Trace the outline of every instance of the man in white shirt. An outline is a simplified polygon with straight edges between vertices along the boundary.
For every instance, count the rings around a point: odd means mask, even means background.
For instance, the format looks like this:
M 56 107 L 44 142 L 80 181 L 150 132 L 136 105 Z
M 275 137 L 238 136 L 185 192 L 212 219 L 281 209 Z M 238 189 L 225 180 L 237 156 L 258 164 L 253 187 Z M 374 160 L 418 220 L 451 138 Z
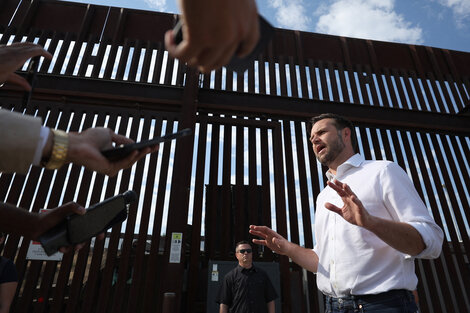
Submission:
M 352 124 L 347 120 L 335 114 L 323 114 L 311 120 L 312 127 L 310 138 L 313 150 L 319 162 L 329 168 L 326 174 L 328 180 L 326 188 L 319 193 L 316 203 L 315 222 L 315 233 L 316 243 L 314 249 L 307 249 L 290 242 L 266 226 L 250 226 L 250 233 L 264 239 L 253 239 L 254 243 L 265 245 L 277 253 L 286 255 L 299 265 L 317 274 L 317 286 L 326 296 L 326 311 L 339 312 L 413 312 L 417 310 L 411 291 L 416 288 L 417 278 L 414 269 L 414 258 L 437 258 L 441 251 L 443 239 L 442 229 L 435 223 L 405 172 L 395 163 L 387 161 L 367 161 L 357 153 L 357 143 Z

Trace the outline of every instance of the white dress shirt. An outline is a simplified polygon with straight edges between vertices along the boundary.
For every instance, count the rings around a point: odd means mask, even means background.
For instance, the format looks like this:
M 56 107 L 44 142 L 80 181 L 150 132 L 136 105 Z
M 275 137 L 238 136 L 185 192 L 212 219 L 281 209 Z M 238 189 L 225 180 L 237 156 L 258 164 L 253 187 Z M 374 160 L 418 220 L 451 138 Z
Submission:
M 40 139 L 36 148 L 35 154 L 34 155 L 33 164 L 37 166 L 39 166 L 41 162 L 42 157 L 42 153 L 47 141 L 50 131 L 51 130 L 47 127 L 42 126 L 40 132 Z
M 317 276 L 317 286 L 324 294 L 335 297 L 343 297 L 352 295 L 375 294 L 394 289 L 414 290 L 418 284 L 414 268 L 414 258 L 391 247 L 370 231 L 345 221 L 341 216 L 325 208 L 324 203 L 329 202 L 339 207 L 343 206 L 342 200 L 333 189 L 327 186 L 319 195 L 316 202 L 315 225 L 316 242 L 314 250 L 319 257 Z M 361 155 L 357 154 L 338 167 L 336 177 L 329 172 L 326 174 L 329 180 L 335 179 L 348 184 L 371 215 L 390 220 L 405 222 L 416 228 L 421 235 L 426 247 L 416 258 L 436 258 L 440 255 L 443 239 L 443 231 L 434 221 L 406 173 L 395 163 L 388 161 L 366 161 Z

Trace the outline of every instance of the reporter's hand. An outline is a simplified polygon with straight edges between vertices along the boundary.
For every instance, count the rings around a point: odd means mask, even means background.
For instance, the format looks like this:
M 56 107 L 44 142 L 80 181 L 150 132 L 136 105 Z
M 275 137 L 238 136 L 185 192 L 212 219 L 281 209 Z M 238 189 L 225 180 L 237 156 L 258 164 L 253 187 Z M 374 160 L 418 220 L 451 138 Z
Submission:
M 255 47 L 259 39 L 259 25 L 256 4 L 254 0 L 201 0 L 197 1 L 191 0 L 179 0 L 179 3 L 183 25 L 183 41 L 175 46 L 174 37 L 172 30 L 167 31 L 165 35 L 165 42 L 166 48 L 171 56 L 177 58 L 191 66 L 198 66 L 199 70 L 206 73 L 218 68 L 228 63 L 235 53 L 239 58 L 248 55 Z
M 77 214 L 82 215 L 86 213 L 86 209 L 74 202 L 69 202 L 56 208 L 52 209 L 45 210 L 37 215 L 37 220 L 36 225 L 35 232 L 31 234 L 31 239 L 36 240 L 43 234 L 58 224 L 62 222 L 68 216 L 72 214 Z
M 111 176 L 115 175 L 122 169 L 130 167 L 136 162 L 145 156 L 146 154 L 158 151 L 158 145 L 153 147 L 148 147 L 138 151 L 134 151 L 126 157 L 117 161 L 112 162 L 102 155 L 101 151 L 113 147 L 113 142 L 117 145 L 134 143 L 134 141 L 126 137 L 115 133 L 110 128 L 97 127 L 90 128 L 80 133 L 73 132 L 69 133 L 69 146 L 67 156 L 67 161 L 79 165 L 84 165 L 87 169 Z
M 30 58 L 40 55 L 48 59 L 52 59 L 52 55 L 41 47 L 40 45 L 29 42 L 23 42 L 19 43 L 14 43 L 10 45 L 0 45 L 0 85 L 6 82 L 18 85 L 28 91 L 32 88 L 31 87 L 25 78 L 15 73 L 16 70 L 23 66 L 26 61 Z
M 284 255 L 288 255 L 290 246 L 290 242 L 276 232 L 266 226 L 262 226 L 250 225 L 249 233 L 256 236 L 263 238 L 264 239 L 252 239 L 253 243 L 265 246 L 269 248 L 274 252 L 278 254 Z
M 68 202 L 68 203 L 53 209 L 46 210 L 38 215 L 37 232 L 33 233 L 32 238 L 37 240 L 40 236 L 55 226 L 63 222 L 66 217 L 72 214 L 82 215 L 86 213 L 86 209 L 78 204 L 74 202 Z M 73 246 L 62 247 L 58 250 L 63 253 L 74 250 L 76 251 L 82 248 L 86 243 L 81 243 Z M 106 234 L 102 233 L 97 236 L 97 240 L 103 240 L 105 235 Z

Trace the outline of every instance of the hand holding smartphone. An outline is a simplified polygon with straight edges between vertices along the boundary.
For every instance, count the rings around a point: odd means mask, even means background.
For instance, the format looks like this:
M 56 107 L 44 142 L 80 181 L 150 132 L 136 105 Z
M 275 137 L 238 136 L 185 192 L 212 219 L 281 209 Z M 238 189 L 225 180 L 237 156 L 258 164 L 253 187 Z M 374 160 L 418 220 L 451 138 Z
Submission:
M 122 194 L 106 199 L 89 207 L 84 215 L 73 214 L 65 218 L 64 221 L 54 227 L 39 237 L 39 240 L 47 255 L 49 256 L 57 252 L 59 248 L 79 244 L 103 232 L 112 227 L 116 224 L 124 221 L 127 217 L 127 209 L 129 204 L 137 200 L 137 195 L 133 190 L 128 190 Z
M 234 55 L 230 61 L 229 64 L 225 65 L 226 69 L 237 72 L 239 74 L 241 74 L 252 65 L 254 61 L 258 56 L 265 48 L 269 43 L 274 34 L 274 27 L 268 22 L 260 15 L 258 15 L 260 34 L 259 40 L 257 44 L 250 54 L 245 57 L 240 58 Z M 177 45 L 183 41 L 182 23 L 181 18 L 177 23 L 173 29 L 174 40 Z
M 126 157 L 132 152 L 136 150 L 140 150 L 146 147 L 154 146 L 162 142 L 164 142 L 179 138 L 191 134 L 191 129 L 187 128 L 174 133 L 159 137 L 148 140 L 116 147 L 106 150 L 102 151 L 102 154 L 111 161 L 116 161 Z

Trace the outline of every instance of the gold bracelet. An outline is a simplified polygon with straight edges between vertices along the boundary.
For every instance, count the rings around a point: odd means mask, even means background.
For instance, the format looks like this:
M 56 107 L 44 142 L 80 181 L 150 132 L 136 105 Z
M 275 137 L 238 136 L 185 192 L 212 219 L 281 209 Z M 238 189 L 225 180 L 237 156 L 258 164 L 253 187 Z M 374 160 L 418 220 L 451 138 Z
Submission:
M 68 148 L 68 135 L 65 131 L 59 130 L 51 129 L 53 136 L 53 141 L 54 141 L 52 150 L 51 155 L 49 159 L 45 165 L 45 168 L 53 170 L 62 167 L 66 160 Z

